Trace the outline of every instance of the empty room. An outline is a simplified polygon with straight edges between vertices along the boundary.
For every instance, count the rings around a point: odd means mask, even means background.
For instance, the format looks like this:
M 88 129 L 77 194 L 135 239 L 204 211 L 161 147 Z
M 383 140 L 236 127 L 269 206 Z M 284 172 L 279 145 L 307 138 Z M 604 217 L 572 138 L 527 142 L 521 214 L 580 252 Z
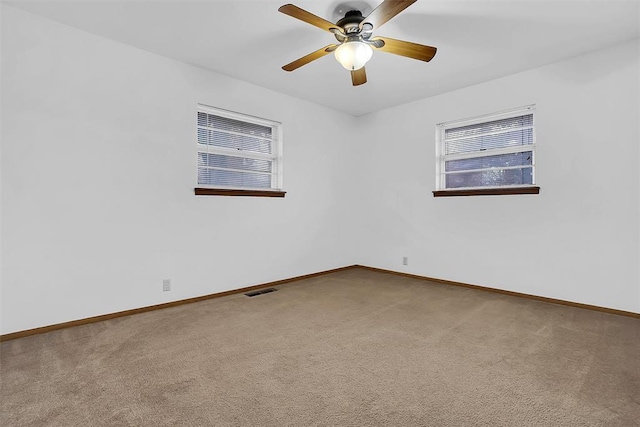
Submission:
M 633 0 L 500 1 L 496 0 L 380 0 L 368 1 L 179 0 L 0 1 L 1 45 L 0 426 L 640 426 L 640 1 Z

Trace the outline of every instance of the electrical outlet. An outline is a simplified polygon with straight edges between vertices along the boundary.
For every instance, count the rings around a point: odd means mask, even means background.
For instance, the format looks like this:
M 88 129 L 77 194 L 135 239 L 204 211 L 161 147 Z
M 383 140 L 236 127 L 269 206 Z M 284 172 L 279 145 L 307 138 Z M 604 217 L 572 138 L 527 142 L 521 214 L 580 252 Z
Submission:
M 406 266 L 407 264 L 408 266 L 408 257 L 404 256 L 402 260 L 402 264 Z
M 163 282 L 163 290 L 164 292 L 171 291 L 171 280 L 169 279 L 164 279 Z

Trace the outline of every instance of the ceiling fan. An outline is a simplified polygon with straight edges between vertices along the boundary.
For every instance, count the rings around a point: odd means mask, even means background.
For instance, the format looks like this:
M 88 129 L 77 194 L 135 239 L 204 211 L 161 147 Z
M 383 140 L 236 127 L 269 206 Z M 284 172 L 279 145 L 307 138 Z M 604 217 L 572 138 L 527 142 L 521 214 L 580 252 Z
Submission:
M 435 56 L 437 48 L 433 47 L 379 36 L 372 37 L 374 31 L 397 15 L 417 0 L 385 0 L 365 18 L 360 10 L 351 10 L 346 12 L 345 16 L 335 23 L 330 22 L 292 4 L 283 5 L 278 10 L 283 13 L 327 31 L 333 34 L 339 43 L 331 44 L 298 59 L 282 67 L 286 71 L 291 71 L 333 52 L 338 62 L 345 68 L 350 70 L 353 86 L 364 84 L 367 80 L 364 66 L 371 57 L 374 49 L 427 62 Z

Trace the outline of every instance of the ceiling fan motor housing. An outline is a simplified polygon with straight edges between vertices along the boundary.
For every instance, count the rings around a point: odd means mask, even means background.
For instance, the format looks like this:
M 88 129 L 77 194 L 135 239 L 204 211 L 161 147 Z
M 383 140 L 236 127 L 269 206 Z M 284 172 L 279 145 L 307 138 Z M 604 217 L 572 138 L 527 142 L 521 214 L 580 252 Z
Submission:
M 364 18 L 361 12 L 357 10 L 353 10 L 346 12 L 344 17 L 335 23 L 344 30 L 345 34 L 356 33 L 360 31 L 359 25 L 364 19 Z

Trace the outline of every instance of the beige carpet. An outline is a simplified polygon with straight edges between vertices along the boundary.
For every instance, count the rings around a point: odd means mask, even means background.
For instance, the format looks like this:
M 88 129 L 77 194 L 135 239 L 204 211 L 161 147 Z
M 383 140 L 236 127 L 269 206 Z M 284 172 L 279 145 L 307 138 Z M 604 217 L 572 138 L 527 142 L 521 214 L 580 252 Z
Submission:
M 632 426 L 640 424 L 640 320 L 423 281 L 357 268 L 277 287 L 279 291 L 251 298 L 237 295 L 131 316 L 1 343 L 1 426 Z

